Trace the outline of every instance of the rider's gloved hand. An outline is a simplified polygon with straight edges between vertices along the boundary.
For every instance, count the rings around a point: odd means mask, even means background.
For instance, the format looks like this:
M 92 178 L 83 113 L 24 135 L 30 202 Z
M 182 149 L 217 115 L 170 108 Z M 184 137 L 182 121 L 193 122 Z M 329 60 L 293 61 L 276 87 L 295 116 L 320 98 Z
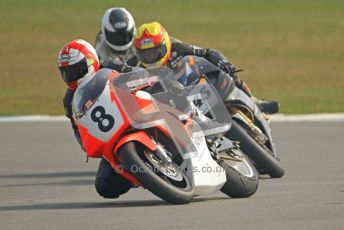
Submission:
M 222 59 L 218 61 L 217 65 L 220 69 L 229 74 L 231 75 L 229 76 L 235 77 L 236 70 L 235 66 L 231 64 L 231 63 L 227 61 L 229 60 L 224 60 Z
M 132 69 L 132 67 L 128 65 L 127 64 L 127 63 L 122 60 L 118 59 L 111 59 L 107 60 L 103 66 L 103 67 L 112 69 L 117 71 L 121 73 L 123 73 L 130 72 Z
M 218 67 L 222 70 L 229 74 L 233 77 L 235 76 L 233 76 L 236 71 L 235 66 L 227 60 L 227 58 L 220 52 L 214 49 L 207 49 L 206 53 L 204 56 L 205 58 L 213 64 Z
M 128 65 L 125 63 L 124 67 L 123 65 L 121 72 L 120 70 L 121 73 L 126 73 L 130 72 L 135 68 Z

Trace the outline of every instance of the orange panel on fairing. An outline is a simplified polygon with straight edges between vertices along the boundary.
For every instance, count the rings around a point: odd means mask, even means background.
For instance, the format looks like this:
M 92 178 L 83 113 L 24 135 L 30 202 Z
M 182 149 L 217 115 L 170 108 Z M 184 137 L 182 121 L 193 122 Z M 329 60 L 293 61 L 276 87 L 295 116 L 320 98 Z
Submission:
M 78 126 L 82 142 L 83 147 L 89 157 L 94 158 L 98 158 L 102 157 L 102 155 L 101 150 L 105 143 L 96 138 L 88 133 L 88 129 L 85 128 L 79 124 L 77 124 Z

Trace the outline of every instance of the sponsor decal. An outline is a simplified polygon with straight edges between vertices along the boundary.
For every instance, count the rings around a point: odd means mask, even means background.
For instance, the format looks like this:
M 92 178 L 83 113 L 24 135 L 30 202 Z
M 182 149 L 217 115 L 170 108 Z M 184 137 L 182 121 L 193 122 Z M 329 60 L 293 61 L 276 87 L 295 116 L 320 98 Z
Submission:
M 225 89 L 224 88 L 227 84 L 227 79 L 225 78 L 221 84 L 220 87 L 221 89 Z
M 115 29 L 123 29 L 127 27 L 127 23 L 123 21 L 122 21 L 115 23 L 114 26 Z
M 65 55 L 61 55 L 61 62 L 68 62 L 69 61 L 71 57 L 70 58 L 69 54 L 63 54 Z
M 154 44 L 154 40 L 150 38 L 146 38 L 140 41 L 142 42 L 141 43 L 140 42 L 141 46 L 146 46 L 153 45 Z
M 88 100 L 85 104 L 85 108 L 86 106 L 87 110 L 91 108 L 93 104 L 94 103 L 90 100 Z
M 84 55 L 77 50 L 71 49 L 70 49 L 68 53 L 63 53 L 59 58 L 61 59 L 59 59 L 61 63 L 67 63 L 72 64 L 76 63 L 76 62 L 81 60 L 84 56 Z

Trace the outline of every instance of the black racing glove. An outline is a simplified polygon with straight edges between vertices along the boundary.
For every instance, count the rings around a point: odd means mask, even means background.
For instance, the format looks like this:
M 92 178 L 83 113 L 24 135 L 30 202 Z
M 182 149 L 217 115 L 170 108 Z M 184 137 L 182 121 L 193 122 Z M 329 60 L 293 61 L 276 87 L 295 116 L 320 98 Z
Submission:
M 131 66 L 127 65 L 127 63 L 122 60 L 118 59 L 108 59 L 103 66 L 105 68 L 109 68 L 117 71 L 121 73 L 125 73 L 130 72 L 133 68 Z
M 236 69 L 235 66 L 231 64 L 228 60 L 223 60 L 223 59 L 218 61 L 217 66 L 222 70 L 227 73 L 231 76 L 235 78 Z
M 207 51 L 204 57 L 213 64 L 232 76 L 235 72 L 236 71 L 234 65 L 230 63 L 224 55 L 220 52 L 214 49 L 207 49 Z

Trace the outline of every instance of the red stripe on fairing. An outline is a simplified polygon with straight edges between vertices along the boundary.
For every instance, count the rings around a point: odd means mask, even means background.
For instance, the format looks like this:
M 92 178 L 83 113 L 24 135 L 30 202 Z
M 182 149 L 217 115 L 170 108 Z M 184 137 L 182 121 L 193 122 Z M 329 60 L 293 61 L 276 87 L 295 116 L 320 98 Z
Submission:
M 118 150 L 122 145 L 132 141 L 139 142 L 150 150 L 152 151 L 156 151 L 157 147 L 156 146 L 148 135 L 143 131 L 137 131 L 139 132 L 129 134 L 121 138 L 119 142 L 116 145 L 114 150 L 116 154 Z
M 102 147 L 103 147 L 105 143 L 100 140 L 96 138 L 88 132 L 88 129 L 84 127 L 77 122 L 76 121 L 79 131 L 82 142 L 82 145 L 85 151 L 89 157 L 94 158 L 98 158 L 102 156 Z
M 111 146 L 113 139 L 109 143 L 105 143 L 94 137 L 88 133 L 88 129 L 79 124 L 78 125 L 78 126 L 80 134 L 83 144 L 83 146 L 88 156 L 94 158 L 98 158 L 102 157 L 110 163 L 111 165 L 115 170 L 121 168 L 119 164 L 117 162 L 114 156 L 113 152 L 113 148 L 111 148 L 106 150 L 106 146 Z M 125 170 L 118 170 L 117 172 L 137 186 L 141 186 L 140 182 L 132 175 L 127 171 Z

